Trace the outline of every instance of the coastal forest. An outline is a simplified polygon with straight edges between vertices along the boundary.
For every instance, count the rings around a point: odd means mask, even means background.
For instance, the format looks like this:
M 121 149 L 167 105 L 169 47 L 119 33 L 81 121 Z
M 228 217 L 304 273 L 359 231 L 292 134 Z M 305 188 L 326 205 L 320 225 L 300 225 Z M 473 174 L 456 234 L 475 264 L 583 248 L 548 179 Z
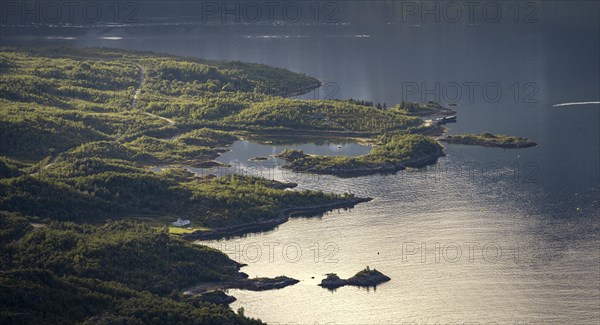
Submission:
M 260 64 L 213 61 L 151 53 L 108 49 L 40 48 L 2 48 L 0 55 L 0 237 L 0 323 L 102 323 L 255 324 L 262 323 L 222 305 L 182 296 L 181 290 L 197 283 L 226 281 L 242 277 L 238 264 L 219 251 L 187 242 L 171 233 L 165 225 L 179 216 L 188 216 L 197 227 L 210 230 L 272 220 L 289 208 L 325 205 L 347 200 L 352 194 L 289 189 L 294 185 L 244 175 L 199 176 L 177 166 L 216 166 L 214 159 L 234 141 L 245 136 L 302 136 L 370 138 L 382 144 L 368 155 L 337 162 L 317 157 L 306 157 L 291 164 L 324 167 L 343 164 L 372 167 L 381 163 L 400 164 L 440 154 L 442 148 L 434 141 L 419 134 L 428 131 L 416 114 L 419 104 L 389 108 L 353 100 L 304 100 L 292 98 L 320 86 L 319 80 L 302 74 Z M 150 168 L 158 165 L 173 166 L 159 173 Z

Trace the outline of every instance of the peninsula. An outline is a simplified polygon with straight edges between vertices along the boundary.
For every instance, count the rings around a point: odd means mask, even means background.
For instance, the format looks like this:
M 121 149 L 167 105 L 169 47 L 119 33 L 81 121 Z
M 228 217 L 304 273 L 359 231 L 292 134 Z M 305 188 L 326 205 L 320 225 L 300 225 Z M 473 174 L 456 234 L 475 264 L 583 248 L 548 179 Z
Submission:
M 490 147 L 496 147 L 513 149 L 533 147 L 538 144 L 529 139 L 515 136 L 500 135 L 496 135 L 486 132 L 482 134 L 453 135 L 449 135 L 438 139 L 440 141 L 450 143 L 468 145 L 476 145 Z

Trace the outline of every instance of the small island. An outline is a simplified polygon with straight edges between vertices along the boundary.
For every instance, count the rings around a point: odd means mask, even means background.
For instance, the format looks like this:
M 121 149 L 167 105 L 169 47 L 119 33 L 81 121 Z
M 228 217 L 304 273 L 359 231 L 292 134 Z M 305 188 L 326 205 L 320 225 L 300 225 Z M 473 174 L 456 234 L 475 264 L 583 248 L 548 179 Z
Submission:
M 527 138 L 503 135 L 496 135 L 486 132 L 482 134 L 451 135 L 439 139 L 439 141 L 450 143 L 468 145 L 477 145 L 489 147 L 512 148 L 524 148 L 536 146 L 536 143 Z
M 374 287 L 380 284 L 391 280 L 392 279 L 380 272 L 375 269 L 371 269 L 367 266 L 364 270 L 360 271 L 350 278 L 345 280 L 340 278 L 337 274 L 333 273 L 327 274 L 325 279 L 322 280 L 319 286 L 332 290 L 336 289 L 342 286 L 349 285 L 361 287 Z
M 438 158 L 444 156 L 441 145 L 429 138 L 422 135 L 410 134 L 387 134 L 379 138 L 380 145 L 373 148 L 371 152 L 365 155 L 351 157 L 335 156 L 308 155 L 299 150 L 286 150 L 276 155 L 288 163 L 283 167 L 298 172 L 305 172 L 319 174 L 327 174 L 345 177 L 365 175 L 393 173 L 408 167 L 423 167 L 436 162 Z

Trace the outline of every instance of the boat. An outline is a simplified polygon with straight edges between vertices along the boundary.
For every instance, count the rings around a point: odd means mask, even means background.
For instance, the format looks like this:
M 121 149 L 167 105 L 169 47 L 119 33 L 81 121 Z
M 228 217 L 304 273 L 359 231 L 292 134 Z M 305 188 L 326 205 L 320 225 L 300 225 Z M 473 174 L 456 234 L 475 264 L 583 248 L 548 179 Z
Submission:
M 450 103 L 449 106 L 457 106 L 457 104 L 455 103 Z

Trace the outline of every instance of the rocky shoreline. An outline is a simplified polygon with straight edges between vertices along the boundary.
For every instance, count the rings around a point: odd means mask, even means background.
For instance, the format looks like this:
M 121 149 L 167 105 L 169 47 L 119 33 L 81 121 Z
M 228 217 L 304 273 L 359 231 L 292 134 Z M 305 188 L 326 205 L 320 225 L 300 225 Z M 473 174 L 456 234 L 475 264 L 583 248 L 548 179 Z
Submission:
M 189 240 L 210 240 L 256 232 L 267 231 L 272 229 L 279 225 L 288 221 L 290 217 L 296 214 L 313 213 L 323 212 L 334 209 L 346 208 L 350 208 L 360 203 L 371 201 L 371 198 L 363 198 L 353 197 L 355 198 L 342 199 L 331 203 L 311 206 L 292 207 L 283 209 L 279 218 L 277 218 L 226 227 L 213 229 L 208 231 L 196 231 L 192 233 L 182 235 L 182 238 Z
M 236 298 L 227 294 L 220 290 L 215 290 L 199 294 L 191 299 L 193 299 L 201 303 L 205 302 L 222 305 L 228 305 L 236 301 Z
M 306 168 L 300 168 L 291 164 L 284 165 L 283 168 L 291 170 L 295 172 L 304 173 L 322 174 L 327 175 L 332 175 L 340 177 L 347 177 L 364 176 L 376 174 L 392 174 L 405 169 L 408 167 L 413 168 L 422 168 L 436 163 L 438 158 L 446 156 L 442 150 L 439 151 L 426 156 L 397 163 L 385 162 L 387 163 L 377 163 L 361 164 L 357 166 L 334 166 L 326 168 L 316 168 L 312 167 Z M 292 157 L 290 161 L 297 158 Z M 285 157 L 280 157 L 286 160 Z
M 205 294 L 213 291 L 227 289 L 240 289 L 254 291 L 259 291 L 279 289 L 298 283 L 299 280 L 284 276 L 278 276 L 274 278 L 252 278 L 254 279 L 242 278 L 228 281 L 204 283 L 198 285 L 184 290 L 183 295 L 192 296 L 200 294 Z M 219 298 L 227 298 L 220 296 Z M 244 275 L 246 273 L 240 273 Z
M 443 116 L 449 116 L 457 114 L 457 111 L 449 108 L 446 108 L 434 102 L 429 101 L 425 106 L 418 107 L 419 109 L 408 112 L 410 115 L 415 116 L 423 117 L 428 116 L 436 116 L 434 115 Z

